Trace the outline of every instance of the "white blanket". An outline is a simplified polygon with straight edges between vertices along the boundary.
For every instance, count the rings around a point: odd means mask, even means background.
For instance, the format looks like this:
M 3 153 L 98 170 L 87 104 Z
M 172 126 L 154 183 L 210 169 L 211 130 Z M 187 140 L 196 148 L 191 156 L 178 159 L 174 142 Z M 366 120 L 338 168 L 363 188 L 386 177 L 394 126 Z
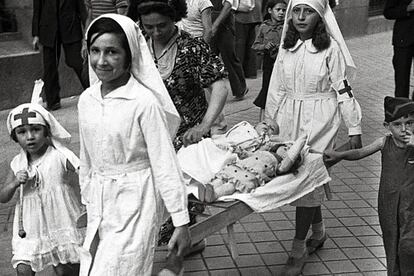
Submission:
M 331 180 L 328 172 L 323 162 L 322 155 L 306 151 L 303 163 L 295 174 L 292 173 L 275 177 L 275 178 L 263 186 L 256 188 L 253 192 L 245 194 L 237 192 L 231 195 L 221 197 L 217 200 L 239 200 L 244 202 L 257 212 L 262 212 L 271 210 L 290 203 L 311 192 L 317 187 L 327 183 Z M 196 144 L 191 145 L 178 151 L 178 159 L 183 172 L 198 182 L 204 184 L 208 183 L 223 166 L 237 158 L 236 154 L 221 149 L 216 146 L 214 140 L 207 138 Z M 189 184 L 188 191 L 198 197 L 196 186 Z

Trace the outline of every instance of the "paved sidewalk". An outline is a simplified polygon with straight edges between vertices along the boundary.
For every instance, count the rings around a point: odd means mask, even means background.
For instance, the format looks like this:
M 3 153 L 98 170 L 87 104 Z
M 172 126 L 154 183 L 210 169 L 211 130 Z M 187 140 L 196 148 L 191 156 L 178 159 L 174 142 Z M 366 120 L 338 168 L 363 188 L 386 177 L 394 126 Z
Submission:
M 304 268 L 303 275 L 386 275 L 385 256 L 377 214 L 377 197 L 380 169 L 380 155 L 376 154 L 361 161 L 351 162 L 342 162 L 334 167 L 330 173 L 333 179 L 331 186 L 334 196 L 333 200 L 325 202 L 323 212 L 329 238 L 322 249 L 310 257 Z M 236 224 L 235 228 L 240 256 L 235 261 L 231 257 L 224 230 L 207 238 L 207 247 L 202 253 L 185 260 L 185 275 L 277 275 L 287 258 L 294 232 L 294 207 L 286 206 L 270 212 L 249 215 Z M 361 105 L 363 113 L 363 143 L 367 144 L 385 133 L 382 123 L 383 119 L 383 100 L 384 96 L 393 94 L 394 85 L 393 80 L 391 32 L 387 32 L 348 40 L 348 45 L 358 67 L 356 79 L 352 82 L 353 90 Z M 242 120 L 257 123 L 259 116 L 259 109 L 251 104 L 261 88 L 261 78 L 247 80 L 251 90 L 244 101 L 236 102 L 229 96 L 226 108 L 226 116 L 230 126 Z M 7 215 L 15 204 L 14 200 L 7 204 L 0 204 L 0 276 L 15 275 L 10 264 L 11 252 L 10 240 L 11 232 L 11 219 L 7 223 Z M 54 112 L 57 118 L 73 135 L 71 147 L 77 154 L 79 146 L 76 109 L 78 96 L 63 100 L 63 109 Z M 5 123 L 8 111 L 0 111 L 0 145 L 2 153 L 0 157 L 0 180 L 4 178 L 9 161 L 18 152 L 18 147 L 7 137 Z M 154 272 L 158 271 L 165 259 L 165 251 L 158 249 L 156 253 Z M 342 128 L 339 134 L 343 142 L 347 136 L 346 130 Z M 52 275 L 49 270 L 40 275 Z M 6 225 L 8 230 L 2 231 Z

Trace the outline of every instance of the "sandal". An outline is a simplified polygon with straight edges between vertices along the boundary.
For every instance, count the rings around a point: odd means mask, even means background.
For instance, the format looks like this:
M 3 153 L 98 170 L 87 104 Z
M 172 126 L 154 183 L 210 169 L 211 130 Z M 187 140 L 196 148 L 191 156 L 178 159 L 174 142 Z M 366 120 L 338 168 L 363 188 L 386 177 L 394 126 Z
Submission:
M 312 254 L 322 247 L 323 247 L 324 243 L 327 239 L 327 235 L 325 234 L 320 240 L 312 239 L 311 238 L 306 241 L 306 245 L 309 256 L 310 255 Z

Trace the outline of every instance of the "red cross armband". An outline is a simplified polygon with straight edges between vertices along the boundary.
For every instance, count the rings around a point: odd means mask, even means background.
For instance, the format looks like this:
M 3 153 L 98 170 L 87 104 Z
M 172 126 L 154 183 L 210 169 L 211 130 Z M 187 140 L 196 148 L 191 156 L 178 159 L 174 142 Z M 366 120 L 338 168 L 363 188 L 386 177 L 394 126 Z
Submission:
M 351 87 L 348 83 L 347 80 L 343 80 L 343 82 L 344 88 L 343 88 L 337 91 L 341 95 L 345 93 L 347 93 L 351 99 L 352 98 L 353 98 L 352 88 Z

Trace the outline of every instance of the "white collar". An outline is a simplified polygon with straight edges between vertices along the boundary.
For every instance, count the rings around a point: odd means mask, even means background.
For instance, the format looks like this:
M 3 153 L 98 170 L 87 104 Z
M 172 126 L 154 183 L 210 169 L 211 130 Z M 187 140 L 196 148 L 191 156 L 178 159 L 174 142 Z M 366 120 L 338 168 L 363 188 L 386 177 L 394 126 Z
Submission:
M 121 99 L 132 100 L 137 98 L 138 94 L 134 89 L 132 89 L 134 77 L 131 74 L 130 77 L 128 81 L 125 85 L 119 87 L 109 93 L 103 97 L 102 98 L 101 89 L 102 82 L 100 81 L 95 84 L 97 86 L 95 90 L 94 88 L 91 93 L 91 96 L 96 99 L 96 100 L 101 101 L 104 99 L 117 99 L 115 98 Z
M 288 51 L 293 52 L 297 50 L 303 43 L 304 45 L 306 50 L 311 53 L 317 53 L 318 51 L 315 46 L 314 46 L 312 42 L 312 38 L 311 38 L 304 41 L 303 41 L 300 39 L 299 38 L 295 45 L 296 46 L 292 46 L 294 47 L 288 49 Z

